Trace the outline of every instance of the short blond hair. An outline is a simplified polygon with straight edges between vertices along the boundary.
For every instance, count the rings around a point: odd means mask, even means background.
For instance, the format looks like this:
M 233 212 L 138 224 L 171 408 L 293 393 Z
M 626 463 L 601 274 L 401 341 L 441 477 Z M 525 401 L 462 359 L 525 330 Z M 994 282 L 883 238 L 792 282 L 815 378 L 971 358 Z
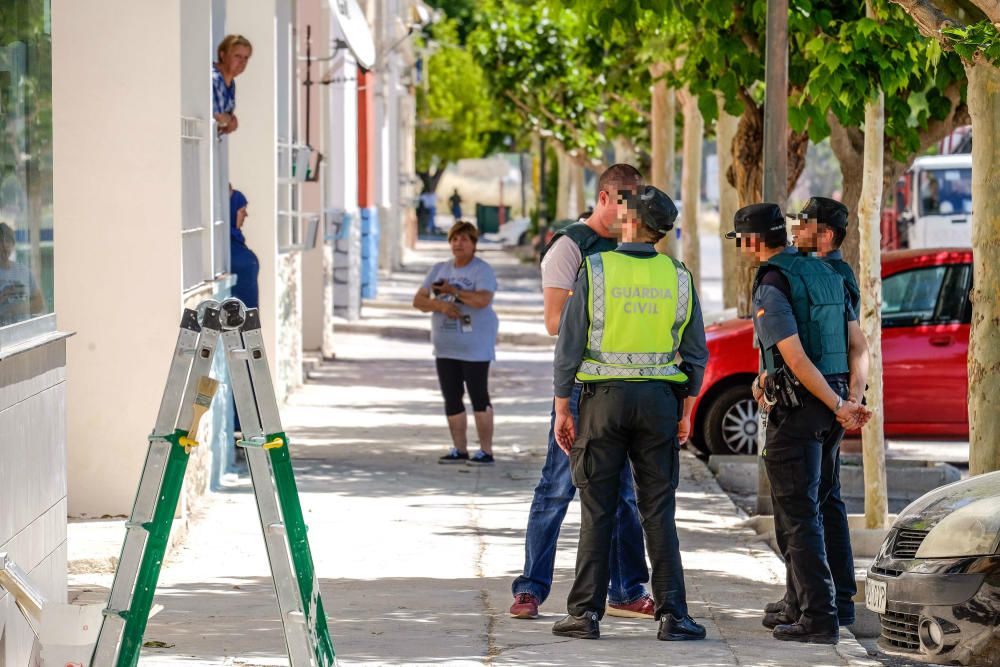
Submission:
M 219 45 L 217 51 L 218 61 L 222 62 L 224 55 L 237 46 L 241 46 L 248 47 L 252 56 L 253 50 L 251 42 L 243 36 L 238 34 L 230 34 L 225 37 Z
M 475 244 L 478 242 L 479 232 L 475 225 L 467 221 L 458 221 L 450 229 L 447 236 L 447 240 L 450 242 L 454 237 L 463 234 L 469 237 L 471 241 Z

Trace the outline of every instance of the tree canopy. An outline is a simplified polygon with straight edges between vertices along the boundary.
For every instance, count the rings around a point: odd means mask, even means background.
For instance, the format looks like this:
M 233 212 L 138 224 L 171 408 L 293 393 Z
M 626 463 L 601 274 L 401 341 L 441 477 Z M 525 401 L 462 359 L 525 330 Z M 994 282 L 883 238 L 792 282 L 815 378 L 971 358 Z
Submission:
M 449 19 L 435 25 L 433 42 L 427 45 L 434 50 L 426 61 L 426 83 L 421 85 L 417 89 L 416 164 L 418 174 L 423 181 L 425 190 L 434 190 L 441 174 L 447 165 L 460 159 L 485 156 L 491 146 L 492 134 L 498 127 L 498 117 L 482 70 L 467 50 L 457 43 L 457 24 Z

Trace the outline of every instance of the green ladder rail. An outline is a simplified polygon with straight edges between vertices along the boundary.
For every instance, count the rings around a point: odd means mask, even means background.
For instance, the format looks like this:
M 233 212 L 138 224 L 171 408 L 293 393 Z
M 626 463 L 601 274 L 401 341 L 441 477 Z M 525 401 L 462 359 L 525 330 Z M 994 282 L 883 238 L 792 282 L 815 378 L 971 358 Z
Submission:
M 197 446 L 196 433 L 189 431 L 196 404 L 207 407 L 206 397 L 198 394 L 199 381 L 209 376 L 220 339 L 227 358 L 233 392 L 245 439 L 238 444 L 245 447 L 268 555 L 291 667 L 331 667 L 337 664 L 317 582 L 288 449 L 288 439 L 283 432 L 260 330 L 260 318 L 256 309 L 247 310 L 237 298 L 221 302 L 207 301 L 196 310 L 185 309 L 157 418 L 130 519 L 126 522 L 126 535 L 101 628 L 89 667 L 136 667 L 185 474 L 191 447 Z

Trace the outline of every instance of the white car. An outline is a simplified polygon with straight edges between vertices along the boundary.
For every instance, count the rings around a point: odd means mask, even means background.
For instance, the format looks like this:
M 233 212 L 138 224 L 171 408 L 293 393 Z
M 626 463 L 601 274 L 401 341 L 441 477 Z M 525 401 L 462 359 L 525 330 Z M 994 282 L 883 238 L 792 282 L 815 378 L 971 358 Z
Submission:
M 529 241 L 527 237 L 531 222 L 529 218 L 525 217 L 520 217 L 508 221 L 501 225 L 498 232 L 483 234 L 482 237 L 486 241 L 499 243 L 505 246 L 515 246 L 520 245 Z

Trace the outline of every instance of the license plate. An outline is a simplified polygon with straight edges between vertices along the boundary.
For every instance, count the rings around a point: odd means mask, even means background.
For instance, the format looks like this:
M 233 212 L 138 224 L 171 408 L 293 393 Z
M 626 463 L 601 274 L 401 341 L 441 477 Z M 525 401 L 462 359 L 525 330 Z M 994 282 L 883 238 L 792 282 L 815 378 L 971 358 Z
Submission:
M 887 587 L 886 582 L 871 579 L 867 579 L 865 592 L 866 604 L 867 608 L 879 614 L 884 614 L 886 610 L 886 601 Z

